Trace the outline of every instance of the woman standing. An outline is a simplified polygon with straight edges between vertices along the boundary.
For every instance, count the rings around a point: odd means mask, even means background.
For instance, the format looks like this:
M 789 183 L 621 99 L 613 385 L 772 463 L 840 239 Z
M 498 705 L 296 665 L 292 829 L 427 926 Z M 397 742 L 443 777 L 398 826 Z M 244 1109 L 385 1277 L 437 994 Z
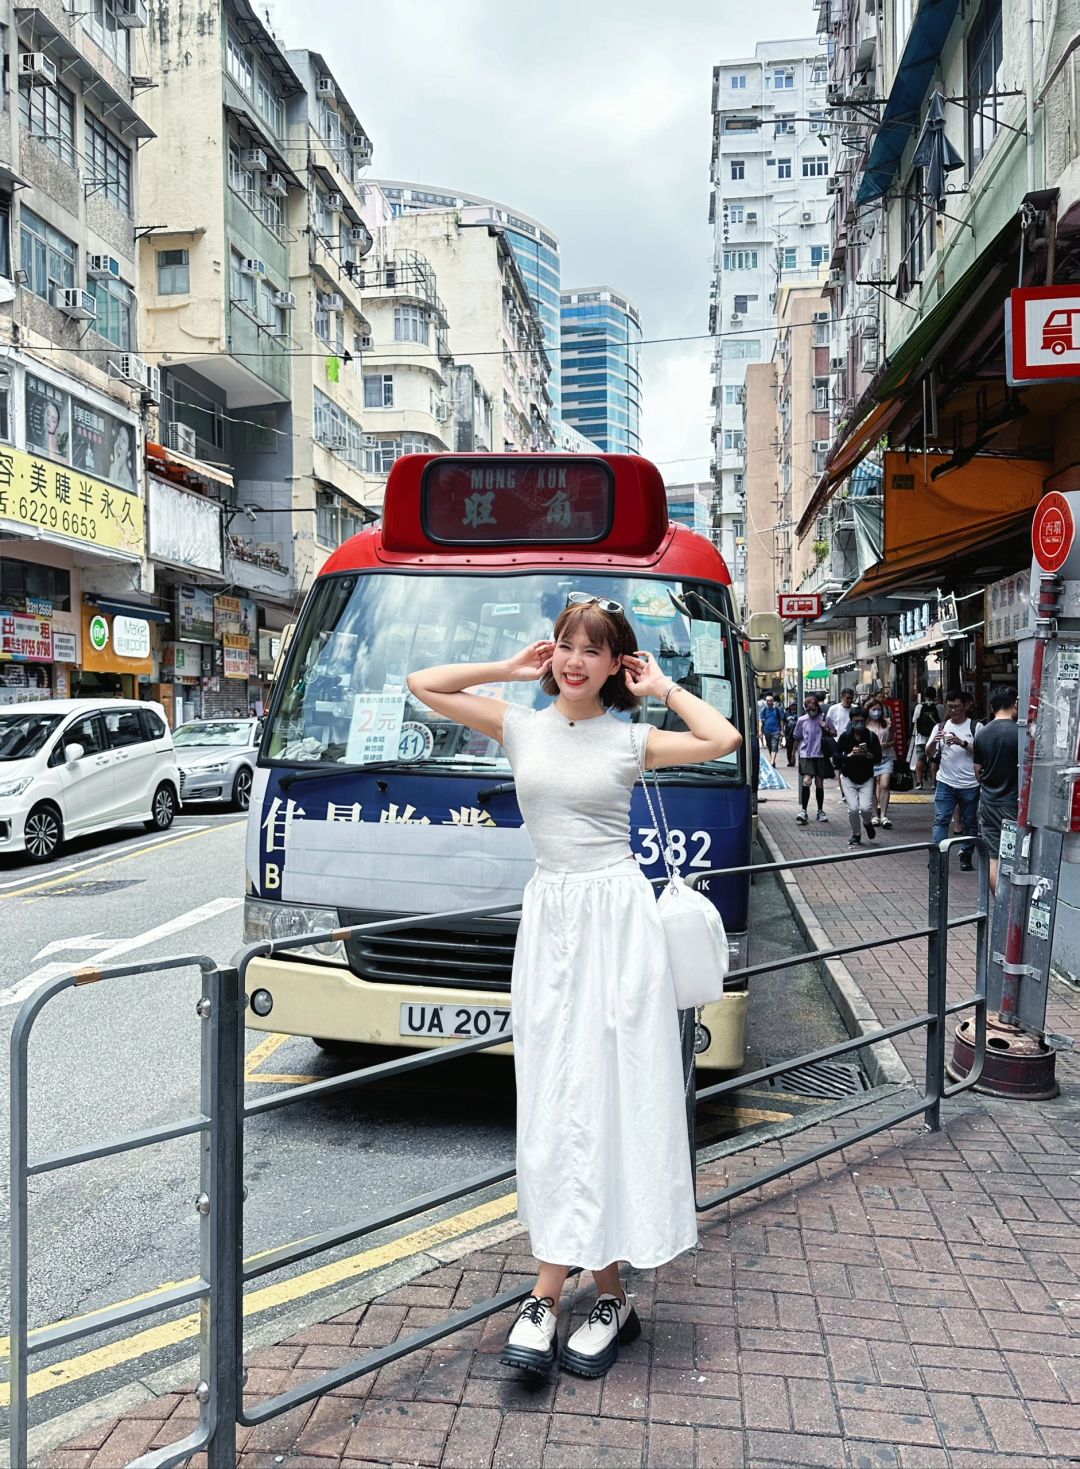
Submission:
M 886 708 L 880 699 L 875 696 L 868 701 L 867 729 L 876 736 L 881 748 L 881 759 L 874 767 L 875 789 L 875 824 L 885 829 L 892 829 L 892 823 L 887 814 L 890 798 L 891 779 L 895 766 L 896 751 L 893 725 Z
M 501 1361 L 543 1374 L 558 1358 L 558 1300 L 573 1265 L 593 1272 L 598 1297 L 586 1323 L 561 1347 L 561 1364 L 579 1376 L 599 1377 L 615 1363 L 620 1345 L 639 1335 L 641 1326 L 620 1282 L 619 1262 L 652 1269 L 696 1244 L 697 1222 L 686 1130 L 681 1047 L 673 987 L 653 891 L 630 851 L 629 808 L 639 760 L 652 769 L 717 759 L 738 749 L 742 737 L 720 713 L 660 672 L 650 654 L 637 652 L 634 633 L 619 603 L 582 593 L 573 593 L 556 623 L 554 640 L 534 643 L 503 663 L 441 666 L 409 675 L 409 690 L 435 711 L 503 743 L 513 769 L 517 799 L 539 863 L 524 892 L 512 977 L 512 1010 L 518 1102 L 517 1141 L 518 1209 L 538 1261 L 537 1281 L 510 1331 Z M 541 711 L 464 692 L 473 685 L 536 680 L 556 701 Z M 632 711 L 646 695 L 664 701 L 688 726 L 682 734 L 614 719 L 610 710 Z

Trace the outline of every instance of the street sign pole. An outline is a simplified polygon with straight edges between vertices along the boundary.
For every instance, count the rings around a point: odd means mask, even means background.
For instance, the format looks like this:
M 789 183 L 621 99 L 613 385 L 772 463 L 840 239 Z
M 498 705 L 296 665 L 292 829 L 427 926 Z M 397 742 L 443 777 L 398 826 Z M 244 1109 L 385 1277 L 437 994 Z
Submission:
M 800 617 L 796 625 L 796 701 L 797 709 L 801 710 L 803 697 L 804 644 L 803 629 L 803 621 Z
M 823 600 L 820 593 L 780 593 L 778 599 L 778 613 L 783 620 L 794 620 L 796 624 L 796 703 L 800 708 L 803 695 L 804 665 L 804 642 L 803 625 L 806 620 L 813 620 L 821 615 Z

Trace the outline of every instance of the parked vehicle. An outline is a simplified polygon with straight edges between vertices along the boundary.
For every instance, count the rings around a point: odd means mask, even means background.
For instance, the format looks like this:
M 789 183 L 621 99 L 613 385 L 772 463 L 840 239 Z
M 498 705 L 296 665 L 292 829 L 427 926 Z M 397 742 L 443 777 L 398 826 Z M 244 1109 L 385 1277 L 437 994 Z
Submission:
M 165 831 L 171 826 L 179 804 L 180 779 L 169 730 L 161 705 L 122 699 L 67 699 L 9 705 L 0 708 L 0 853 L 24 851 L 32 862 L 50 861 L 66 839 L 140 820 L 150 829 Z
M 250 803 L 252 780 L 262 728 L 261 720 L 250 718 L 197 720 L 180 725 L 173 733 L 181 784 L 180 792 L 183 802 L 221 801 L 230 803 L 241 810 L 247 810 Z

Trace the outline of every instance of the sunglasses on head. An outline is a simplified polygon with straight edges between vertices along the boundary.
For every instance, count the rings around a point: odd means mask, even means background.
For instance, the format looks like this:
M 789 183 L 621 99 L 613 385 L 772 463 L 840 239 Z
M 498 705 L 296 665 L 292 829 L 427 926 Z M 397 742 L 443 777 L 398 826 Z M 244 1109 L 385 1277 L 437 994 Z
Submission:
M 616 601 L 581 592 L 572 592 L 567 596 L 566 607 L 591 605 L 595 603 L 602 611 L 611 614 L 623 614 L 624 610 L 623 606 Z

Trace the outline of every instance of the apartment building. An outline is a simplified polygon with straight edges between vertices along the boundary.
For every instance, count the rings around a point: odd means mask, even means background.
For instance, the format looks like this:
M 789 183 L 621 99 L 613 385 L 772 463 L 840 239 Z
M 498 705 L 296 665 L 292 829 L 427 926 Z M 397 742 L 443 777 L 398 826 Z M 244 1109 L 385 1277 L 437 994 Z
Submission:
M 607 453 L 640 453 L 641 379 L 640 361 L 642 332 L 639 311 L 626 296 L 606 285 L 560 293 L 561 389 L 561 417 Z
M 146 35 L 147 11 L 143 0 L 90 0 L 76 13 L 54 0 L 31 7 L 0 6 L 5 45 L 0 116 L 0 576 L 0 702 L 95 692 L 131 694 L 150 669 L 153 568 L 148 556 L 146 502 L 141 464 L 158 378 L 139 361 L 136 225 L 140 222 L 140 150 L 155 134 L 142 105 L 146 91 L 132 74 L 136 39 Z
M 781 286 L 816 282 L 826 267 L 830 251 L 827 184 L 829 161 L 825 104 L 827 60 L 817 38 L 760 43 L 751 57 L 723 62 L 713 69 L 710 219 L 714 235 L 714 267 L 708 326 L 717 340 L 713 371 L 713 474 L 720 492 L 722 524 L 744 517 L 746 472 L 742 388 L 748 363 L 769 361 L 776 335 L 776 304 Z M 745 600 L 745 575 L 738 590 Z

